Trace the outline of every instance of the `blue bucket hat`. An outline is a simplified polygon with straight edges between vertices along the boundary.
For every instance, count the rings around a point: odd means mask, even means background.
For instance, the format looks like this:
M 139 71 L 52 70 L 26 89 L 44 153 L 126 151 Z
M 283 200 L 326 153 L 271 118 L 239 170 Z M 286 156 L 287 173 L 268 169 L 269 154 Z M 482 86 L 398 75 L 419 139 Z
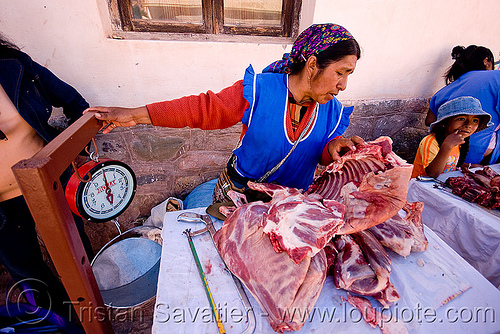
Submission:
M 476 132 L 481 131 L 493 125 L 491 121 L 491 115 L 484 111 L 479 100 L 471 96 L 463 96 L 452 99 L 446 102 L 439 107 L 437 112 L 438 116 L 436 121 L 430 124 L 430 131 L 432 131 L 433 127 L 444 120 L 450 117 L 461 115 L 474 115 L 480 117 L 480 122 Z

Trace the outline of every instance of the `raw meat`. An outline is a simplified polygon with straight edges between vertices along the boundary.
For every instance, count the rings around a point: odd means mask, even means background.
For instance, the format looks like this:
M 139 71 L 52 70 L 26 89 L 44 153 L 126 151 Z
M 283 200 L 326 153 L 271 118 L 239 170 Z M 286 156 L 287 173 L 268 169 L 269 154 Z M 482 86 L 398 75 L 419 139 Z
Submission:
M 491 167 L 486 166 L 482 168 L 484 169 L 480 169 L 473 173 L 467 168 L 462 168 L 462 172 L 467 175 L 470 175 L 478 184 L 495 191 L 499 191 L 498 187 L 500 186 L 500 175 L 495 172 Z
M 462 168 L 462 172 L 465 176 L 457 177 L 451 177 L 446 180 L 445 184 L 452 189 L 453 193 L 472 203 L 476 203 L 486 208 L 492 209 L 496 209 L 500 208 L 500 175 L 495 172 L 491 168 L 486 166 L 482 169 L 472 172 L 466 168 Z
M 305 195 L 295 188 L 289 188 L 276 185 L 272 185 L 249 182 L 248 185 L 251 189 L 267 193 L 272 198 L 268 212 L 263 214 L 262 224 L 264 233 L 268 234 L 276 252 L 286 251 L 292 260 L 298 264 L 305 258 L 315 256 L 337 232 L 344 223 L 343 219 L 344 206 L 338 202 L 330 200 L 323 203 L 320 196 L 314 195 Z
M 403 219 L 399 213 L 382 223 L 372 227 L 369 229 L 375 236 L 379 240 L 382 245 L 392 250 L 403 257 L 409 256 L 410 252 L 424 251 L 428 248 L 428 243 L 423 230 L 421 215 L 424 205 L 422 202 L 418 202 L 410 203 L 408 201 L 402 209 L 407 213 Z
M 214 236 L 215 243 L 224 261 L 228 267 L 242 282 L 256 299 L 261 307 L 267 314 L 267 318 L 274 331 L 281 332 L 288 330 L 295 331 L 301 329 L 307 318 L 298 316 L 311 310 L 316 302 L 326 278 L 326 257 L 324 251 L 320 250 L 315 256 L 306 258 L 298 264 L 294 263 L 285 252 L 275 252 L 269 238 L 263 231 L 261 224 L 263 215 L 268 211 L 270 203 L 254 202 L 238 207 L 225 221 L 223 226 Z
M 258 202 L 248 203 L 239 196 L 236 200 L 237 208 L 229 214 L 222 227 L 214 237 L 217 247 L 228 267 L 246 286 L 268 315 L 268 320 L 274 331 L 299 330 L 307 319 L 294 317 L 294 314 L 304 314 L 314 306 L 325 280 L 326 273 L 332 273 L 337 287 L 368 296 L 373 296 L 386 307 L 400 298 L 390 279 L 390 260 L 383 246 L 368 228 L 383 222 L 396 215 L 405 206 L 408 184 L 413 166 L 407 163 L 392 152 L 390 137 L 381 137 L 375 141 L 357 147 L 356 151 L 345 154 L 339 162 L 331 164 L 314 182 L 307 192 L 272 184 L 247 183 L 250 189 L 263 192 L 272 197 L 269 203 Z M 405 219 L 414 219 L 417 231 L 419 210 L 415 209 L 415 219 L 409 213 Z
M 334 281 L 337 287 L 348 291 L 367 296 L 372 296 L 378 300 L 383 306 L 389 306 L 399 299 L 399 295 L 393 285 L 390 281 L 391 261 L 386 251 L 377 239 L 368 231 L 363 231 L 350 235 L 345 235 L 337 236 L 333 241 L 336 252 L 333 274 Z M 327 263 L 332 263 L 330 259 L 327 258 Z M 331 251 L 326 253 L 330 255 Z
M 365 298 L 348 294 L 347 300 L 351 305 L 355 307 L 360 311 L 362 315 L 364 320 L 373 328 L 378 326 L 381 330 L 383 334 L 407 334 L 408 332 L 403 322 L 396 320 L 397 318 L 379 312 L 374 308 L 371 305 L 370 301 Z
M 337 233 L 342 234 L 350 234 L 366 229 L 383 222 L 392 217 L 401 209 L 406 202 L 406 196 L 413 166 L 407 163 L 392 152 L 392 140 L 388 137 L 381 137 L 373 141 L 356 147 L 356 151 L 351 151 L 341 157 L 340 161 L 332 163 L 319 175 L 305 194 L 318 194 L 327 199 L 336 200 L 345 205 L 344 225 Z

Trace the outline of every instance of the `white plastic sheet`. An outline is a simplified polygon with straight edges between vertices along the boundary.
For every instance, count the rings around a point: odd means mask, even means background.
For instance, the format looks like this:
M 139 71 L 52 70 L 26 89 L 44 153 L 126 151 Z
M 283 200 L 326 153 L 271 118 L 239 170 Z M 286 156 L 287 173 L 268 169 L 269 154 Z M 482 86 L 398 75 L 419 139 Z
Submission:
M 429 227 L 452 248 L 496 286 L 500 288 L 500 218 L 485 209 L 454 196 L 442 190 L 433 188 L 434 182 L 421 182 L 411 179 L 407 198 L 409 202 L 419 201 L 424 202 L 424 209 L 422 215 L 423 223 Z M 460 176 L 462 172 L 453 172 L 443 174 L 438 178 L 443 181 L 452 176 Z M 500 173 L 500 165 L 493 165 L 493 169 Z
M 380 311 L 404 323 L 410 333 L 495 333 L 498 329 L 500 310 L 500 292 L 427 227 L 425 232 L 429 240 L 429 249 L 425 252 L 412 254 L 405 259 L 391 252 L 393 264 L 391 277 L 395 286 L 401 295 L 401 299 L 390 308 Z M 207 299 L 185 236 L 181 232 L 187 228 L 200 229 L 204 224 L 177 223 L 175 218 L 183 211 L 166 213 L 162 235 L 164 239 L 152 333 L 218 333 Z M 300 333 L 380 333 L 380 329 L 371 327 L 361 319 L 360 312 L 341 299 L 346 297 L 346 291 L 335 289 L 333 278 L 329 277 L 313 310 L 306 314 L 306 322 Z M 194 237 L 195 245 L 216 304 L 220 306 L 220 314 L 227 333 L 241 333 L 246 327 L 244 311 L 230 277 L 224 270 L 223 265 L 208 234 Z M 255 299 L 247 292 L 255 312 L 257 323 L 256 333 L 274 333 Z M 190 211 L 203 213 L 205 209 L 195 209 Z M 297 312 L 295 316 L 305 316 Z M 220 228 L 220 221 L 215 226 Z

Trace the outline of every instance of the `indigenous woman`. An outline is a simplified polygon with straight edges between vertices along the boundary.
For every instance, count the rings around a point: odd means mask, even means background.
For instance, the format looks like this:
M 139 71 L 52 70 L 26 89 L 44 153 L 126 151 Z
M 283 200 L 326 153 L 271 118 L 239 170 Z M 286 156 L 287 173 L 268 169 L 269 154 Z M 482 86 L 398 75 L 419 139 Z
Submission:
M 178 128 L 188 126 L 193 128 L 210 129 L 228 128 L 242 121 L 243 125 L 240 142 L 218 180 L 213 196 L 216 203 L 228 200 L 227 190 L 245 192 L 248 180 L 272 183 L 306 190 L 311 183 L 318 163 L 327 164 L 339 158 L 341 154 L 364 141 L 359 137 L 345 138 L 341 136 L 348 126 L 352 108 L 344 107 L 335 97 L 346 88 L 349 75 L 353 73 L 360 55 L 359 45 L 350 33 L 343 27 L 335 24 L 315 24 L 303 31 L 293 45 L 291 52 L 284 55 L 282 60 L 273 63 L 258 74 L 249 65 L 242 80 L 216 94 L 210 91 L 204 94 L 155 103 L 136 108 L 96 107 L 86 110 L 96 112 L 96 117 L 111 124 L 104 130 L 104 134 L 119 126 L 130 126 L 141 124 Z

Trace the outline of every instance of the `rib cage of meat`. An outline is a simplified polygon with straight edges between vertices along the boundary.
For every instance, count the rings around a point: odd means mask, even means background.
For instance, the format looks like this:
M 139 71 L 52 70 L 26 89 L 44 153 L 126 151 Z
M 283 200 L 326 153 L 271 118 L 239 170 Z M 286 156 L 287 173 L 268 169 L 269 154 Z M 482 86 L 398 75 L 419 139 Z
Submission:
M 386 170 L 384 163 L 377 159 L 370 157 L 366 157 L 364 160 L 358 160 L 354 159 L 346 160 L 345 162 L 337 173 L 329 172 L 323 173 L 315 183 L 314 193 L 320 194 L 323 198 L 338 200 L 340 196 L 341 188 L 347 183 L 352 182 L 358 187 L 366 173 Z
M 401 209 L 406 202 L 406 198 L 413 165 L 407 163 L 392 152 L 392 140 L 388 137 L 382 137 L 362 145 L 358 145 L 355 151 L 351 151 L 344 155 L 340 160 L 329 165 L 307 190 L 306 194 L 317 194 L 327 199 L 336 200 L 345 205 L 344 226 L 339 230 L 338 234 L 350 234 L 366 229 L 383 222 L 392 217 Z

